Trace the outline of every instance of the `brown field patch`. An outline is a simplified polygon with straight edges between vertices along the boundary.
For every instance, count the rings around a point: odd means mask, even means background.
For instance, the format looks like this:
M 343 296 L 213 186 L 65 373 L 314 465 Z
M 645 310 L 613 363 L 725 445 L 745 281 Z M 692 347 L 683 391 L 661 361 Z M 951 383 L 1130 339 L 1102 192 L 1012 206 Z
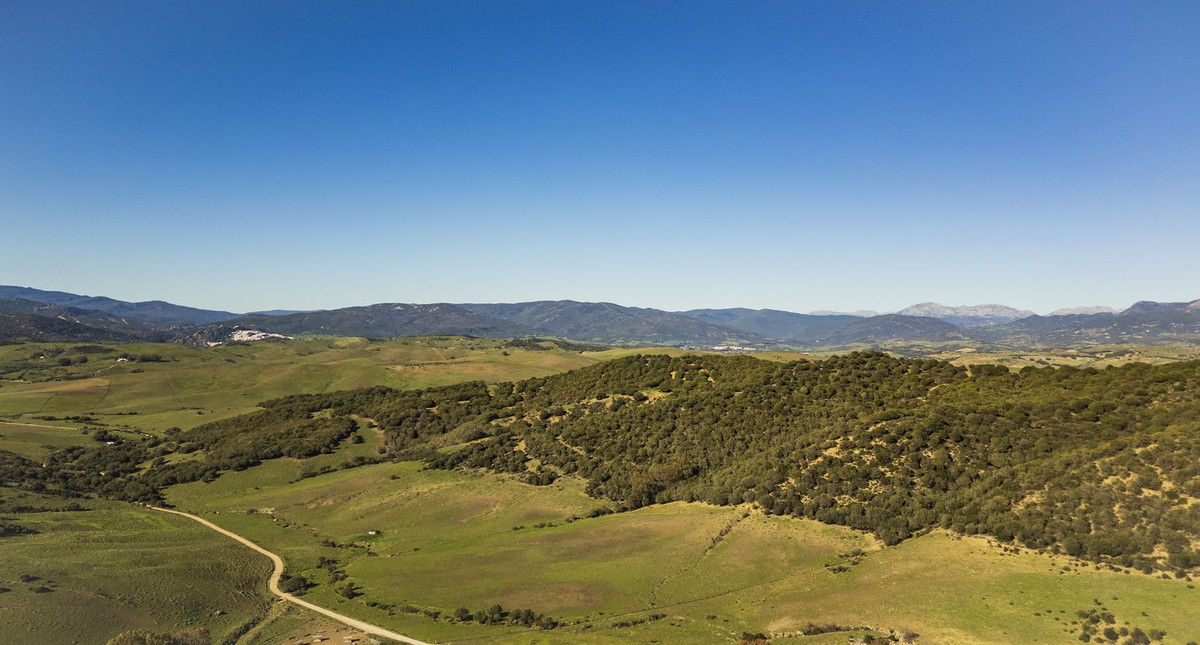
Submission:
M 54 381 L 34 384 L 20 389 L 19 394 L 25 395 L 44 394 L 50 394 L 68 397 L 92 397 L 99 398 L 106 393 L 110 385 L 110 380 L 103 378 L 89 378 L 72 381 Z
M 535 608 L 539 611 L 550 612 L 565 610 L 576 611 L 601 604 L 604 596 L 603 590 L 595 586 L 570 582 L 543 584 L 526 587 L 515 587 L 498 598 L 498 602 L 507 608 Z

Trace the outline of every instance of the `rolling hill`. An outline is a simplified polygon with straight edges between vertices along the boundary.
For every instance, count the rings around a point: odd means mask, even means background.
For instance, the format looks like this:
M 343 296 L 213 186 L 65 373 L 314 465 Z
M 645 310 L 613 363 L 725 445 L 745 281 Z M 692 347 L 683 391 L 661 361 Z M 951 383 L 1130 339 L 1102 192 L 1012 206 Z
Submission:
M 986 342 L 1000 342 L 1020 346 L 1050 346 L 1069 347 L 1093 344 L 1148 343 L 1176 342 L 1185 343 L 1200 343 L 1200 300 L 1176 303 L 1139 302 L 1118 313 L 1108 313 L 1032 316 L 1003 325 L 970 330 L 969 337 Z
M 128 302 L 100 296 L 87 296 L 58 291 L 50 291 L 18 286 L 0 286 L 0 299 L 18 298 L 36 302 L 97 311 L 163 326 L 190 324 L 208 324 L 236 318 L 237 314 L 228 312 L 200 309 L 178 305 L 162 301 Z
M 702 344 L 718 344 L 733 341 L 762 341 L 766 339 L 745 328 L 738 329 L 697 319 L 686 315 L 645 308 L 627 307 L 610 303 L 591 303 L 566 300 L 503 304 L 467 304 L 462 306 L 474 312 L 508 322 L 526 334 L 558 336 L 597 342 L 637 342 L 659 344 L 695 343 Z
M 76 320 L 20 313 L 0 313 L 0 343 L 31 342 L 129 342 L 143 339 L 139 335 L 90 325 Z
M 834 328 L 862 320 L 862 317 L 848 314 L 824 315 L 804 314 L 768 309 L 727 308 L 729 309 L 699 309 L 681 312 L 684 315 L 706 322 L 752 333 L 762 337 L 775 339 L 790 340 L 800 343 L 811 343 Z
M 47 318 L 79 324 L 79 333 L 89 337 L 82 340 L 95 340 L 94 333 L 84 328 L 97 328 L 112 333 L 111 338 L 126 338 L 153 341 L 170 340 L 174 333 L 151 323 L 135 319 L 126 318 L 101 311 L 55 304 L 37 302 L 21 298 L 0 299 L 0 313 L 13 314 L 20 314 L 36 318 Z M 69 327 L 59 326 L 59 331 L 65 334 L 64 340 L 70 339 Z M 31 320 L 29 324 L 49 325 Z
M 945 341 L 961 337 L 961 329 L 954 324 L 931 317 L 907 316 L 896 314 L 886 314 L 878 316 L 859 319 L 827 328 L 811 342 L 816 346 L 835 346 L 856 343 L 881 344 L 893 341 Z
M 989 304 L 969 306 L 958 306 L 952 307 L 933 302 L 927 302 L 911 306 L 896 312 L 900 315 L 908 316 L 931 317 L 963 327 L 972 327 L 987 326 L 1007 323 L 1034 315 L 1032 311 L 1017 309 L 1003 305 Z
M 243 327 L 287 334 L 318 334 L 336 336 L 355 336 L 377 338 L 436 335 L 464 335 L 486 337 L 503 337 L 523 335 L 518 327 L 507 322 L 476 313 L 460 305 L 382 303 L 372 305 L 331 310 L 288 314 L 280 316 L 258 315 L 244 316 L 224 323 L 231 327 Z
M 772 362 L 744 356 L 629 356 L 557 375 L 504 384 L 467 383 L 413 392 L 378 388 L 286 397 L 266 403 L 261 411 L 167 434 L 164 447 L 135 443 L 56 453 L 46 466 L 0 452 L 0 477 L 15 484 L 37 480 L 67 492 L 94 492 L 119 499 L 155 501 L 163 485 L 214 478 L 220 471 L 241 470 L 281 456 L 301 458 L 325 452 L 356 431 L 355 415 L 376 420 L 383 434 L 382 455 L 423 461 L 435 468 L 489 469 L 541 486 L 571 474 L 587 481 L 587 493 L 632 508 L 674 501 L 704 501 L 718 505 L 753 503 L 770 514 L 799 516 L 873 532 L 888 545 L 939 527 L 1111 563 L 1183 573 L 1200 565 L 1192 546 L 1200 535 L 1193 498 L 1200 493 L 1198 421 L 1200 417 L 1200 361 L 1110 369 L 1041 368 L 1014 373 L 1000 366 L 962 367 L 939 361 L 904 359 L 869 351 L 815 361 Z M 199 458 L 142 469 L 153 447 L 157 454 L 202 449 Z M 109 476 L 95 478 L 97 463 Z

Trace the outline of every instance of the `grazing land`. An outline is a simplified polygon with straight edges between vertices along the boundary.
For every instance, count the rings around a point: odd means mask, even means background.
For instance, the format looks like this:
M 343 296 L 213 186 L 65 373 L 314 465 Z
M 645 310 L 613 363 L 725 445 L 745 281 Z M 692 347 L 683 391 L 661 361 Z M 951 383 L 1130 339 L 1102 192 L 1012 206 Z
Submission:
M 190 627 L 206 627 L 219 640 L 238 633 L 258 620 L 270 604 L 265 585 L 270 563 L 233 542 L 183 518 L 171 517 L 126 503 L 103 500 L 71 500 L 0 487 L 0 517 L 31 532 L 0 538 L 0 623 L 0 634 L 25 636 L 8 642 L 47 643 L 101 643 L 122 631 L 137 628 L 172 631 Z
M 0 347 L 0 419 L 74 427 L 89 423 L 159 432 L 169 427 L 190 428 L 205 422 L 253 411 L 261 400 L 299 393 L 316 393 L 380 385 L 406 389 L 436 386 L 471 380 L 500 381 L 552 374 L 602 361 L 606 355 L 591 356 L 562 349 L 552 342 L 530 343 L 455 337 L 439 337 L 374 341 L 352 338 L 222 345 L 208 348 L 146 343 L 108 345 L 36 343 Z
M 922 643 L 1103 642 L 1104 628 L 1162 636 L 1164 643 L 1186 643 L 1199 637 L 1193 467 L 1175 457 L 1193 448 L 1195 364 L 1011 372 L 960 348 L 951 363 L 863 354 L 825 360 L 781 351 L 763 355 L 769 362 L 668 350 L 577 351 L 555 343 L 442 337 L 391 341 L 319 340 L 212 347 L 31 345 L 1 348 L 0 449 L 7 452 L 0 558 L 0 633 L 34 633 L 36 642 L 101 642 L 123 630 L 207 628 L 218 642 L 275 643 L 354 633 L 308 611 L 273 606 L 266 588 L 268 559 L 192 522 L 103 497 L 166 502 L 235 532 L 284 557 L 287 584 L 317 605 L 429 642 L 734 642 L 747 632 L 785 643 L 841 643 L 888 638 Z M 1081 526 L 1071 510 L 1047 511 L 1076 492 L 1119 506 Z M 1159 352 L 1054 353 L 1053 360 L 1124 364 L 1136 358 L 1170 359 Z M 923 477 L 908 497 L 930 507 L 912 510 L 884 489 L 904 483 L 875 463 L 890 463 Z M 793 420 L 794 465 L 755 409 Z M 1110 478 L 1088 483 L 1086 468 L 1030 494 L 1042 475 L 1093 462 Z M 946 457 L 916 448 L 946 423 L 959 430 Z M 704 434 L 677 435 L 671 428 L 703 427 L 725 447 L 707 452 Z M 994 496 L 981 507 L 955 501 L 957 480 L 972 500 Z M 1041 366 L 1033 356 L 1012 354 L 1012 366 Z M 801 477 L 811 497 L 789 495 Z M 256 394 L 284 396 L 261 409 Z M 1019 513 L 997 505 L 1013 494 Z
M 70 446 L 85 445 L 89 442 L 89 436 L 80 430 L 42 424 L 0 422 L 0 445 L 4 449 L 32 459 L 36 459 L 48 456 L 58 449 Z
M 407 388 L 448 384 L 473 379 L 493 381 L 549 374 L 603 360 L 545 342 L 531 343 L 447 337 L 375 341 L 344 339 L 236 344 L 205 348 L 155 343 L 105 345 L 40 343 L 0 346 L 0 419 L 0 449 L 40 461 L 59 448 L 96 445 L 96 429 L 127 440 L 173 427 L 190 428 L 209 421 L 252 411 L 264 397 L 377 385 Z M 3 518 L 39 532 L 5 539 L 0 550 L 0 580 L 19 577 L 35 553 L 75 566 L 68 577 L 55 568 L 57 596 L 28 594 L 24 585 L 0 584 L 14 591 L 4 595 L 0 633 L 32 633 L 45 642 L 102 642 L 126 629 L 147 628 L 165 631 L 196 625 L 208 627 L 219 641 L 241 623 L 259 619 L 271 602 L 265 586 L 267 561 L 190 523 L 154 519 L 152 512 L 122 502 L 90 501 L 88 513 L 7 513 L 12 504 L 0 506 Z M 130 589 L 148 590 L 144 593 L 111 592 L 112 570 L 102 560 L 117 555 L 121 564 L 139 561 L 154 544 L 197 556 L 178 559 L 171 568 L 127 566 L 117 578 Z M 337 454 L 306 460 L 307 468 L 333 468 L 344 459 L 377 455 L 379 433 L 363 431 L 363 443 L 344 446 Z M 301 611 L 277 616 L 252 634 L 258 642 L 275 642 L 275 621 L 296 625 L 298 638 L 311 629 L 338 631 Z M 34 493 L 16 493 L 15 506 L 43 507 L 58 497 L 40 496 L 36 503 L 27 500 Z M 229 594 L 248 585 L 258 589 L 252 603 Z M 213 609 L 199 608 L 187 591 L 211 596 Z M 174 580 L 180 588 L 152 594 Z M 213 589 L 189 587 L 198 577 Z M 89 531 L 81 531 L 77 520 L 86 517 Z M 247 573 L 221 577 L 224 568 Z M 237 568 L 245 561 L 255 561 L 255 568 Z M 157 536 L 156 527 L 172 526 Z M 37 611 L 23 611 L 33 602 Z
M 309 600 L 419 638 L 460 642 L 548 642 L 569 637 L 589 642 L 731 642 L 744 631 L 783 636 L 803 631 L 810 623 L 867 629 L 795 642 L 845 642 L 850 635 L 916 632 L 924 643 L 1072 642 L 1081 631 L 1077 612 L 1102 606 L 1119 621 L 1180 636 L 1164 642 L 1186 642 L 1186 634 L 1200 633 L 1199 593 L 1189 581 L 1098 568 L 1078 560 L 936 531 L 887 548 L 869 534 L 810 521 L 768 516 L 748 506 L 730 507 L 675 503 L 588 517 L 603 504 L 583 493 L 583 483 L 568 477 L 548 487 L 530 486 L 507 476 L 428 470 L 413 462 L 381 464 L 294 480 L 304 464 L 282 460 L 213 481 L 176 486 L 167 499 L 283 554 L 291 572 L 316 585 L 306 596 Z M 548 632 L 447 620 L 461 606 L 474 613 L 497 604 L 551 614 L 564 624 Z M 348 599 L 334 590 L 351 584 L 356 597 Z

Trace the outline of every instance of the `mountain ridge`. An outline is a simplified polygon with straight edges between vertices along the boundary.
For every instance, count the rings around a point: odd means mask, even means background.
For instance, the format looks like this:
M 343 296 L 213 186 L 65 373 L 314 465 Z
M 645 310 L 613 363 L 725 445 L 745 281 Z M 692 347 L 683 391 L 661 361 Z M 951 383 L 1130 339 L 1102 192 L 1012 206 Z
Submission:
M 199 324 L 208 324 L 236 318 L 239 314 L 223 311 L 200 309 L 157 300 L 138 302 L 129 302 L 102 296 L 88 296 L 59 291 L 50 291 L 21 286 L 0 285 L 0 299 L 9 299 L 18 298 L 41 303 L 61 305 L 80 309 L 100 311 L 115 315 L 135 318 L 142 321 L 160 325 Z
M 599 302 L 548 300 L 511 303 L 388 303 L 310 311 L 277 310 L 243 315 L 188 307 L 161 301 L 130 303 L 107 298 L 3 285 L 0 289 L 0 312 L 8 313 L 6 343 L 19 338 L 51 338 L 67 341 L 74 331 L 82 339 L 168 341 L 196 344 L 225 343 L 239 328 L 287 335 L 358 336 L 374 338 L 438 335 L 501 337 L 549 336 L 612 345 L 733 346 L 758 348 L 785 347 L 891 346 L 915 343 L 994 343 L 1012 347 L 1066 347 L 1110 343 L 1200 343 L 1200 300 L 1176 302 L 1140 301 L 1117 313 L 1099 308 L 1066 309 L 1044 316 L 1002 305 L 991 304 L 951 307 L 932 302 L 918 303 L 894 313 L 866 316 L 854 314 L 804 314 L 775 309 L 728 308 L 672 311 Z
M 922 316 L 935 318 L 961 326 L 968 327 L 985 326 L 1010 322 L 1034 315 L 1032 311 L 1015 309 L 1004 305 L 992 304 L 949 306 L 934 302 L 924 302 L 904 308 L 896 313 L 901 315 L 912 316 Z

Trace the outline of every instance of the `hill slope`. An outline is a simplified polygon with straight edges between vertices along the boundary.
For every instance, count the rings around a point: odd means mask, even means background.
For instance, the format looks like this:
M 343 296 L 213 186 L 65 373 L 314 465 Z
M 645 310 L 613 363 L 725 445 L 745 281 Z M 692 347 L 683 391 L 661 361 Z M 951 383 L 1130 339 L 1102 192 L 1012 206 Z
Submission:
M 138 340 L 143 337 L 135 333 L 93 326 L 77 320 L 20 313 L 0 313 L 0 343 L 27 342 L 125 342 Z
M 487 467 L 520 474 L 543 484 L 564 472 L 588 478 L 590 492 L 635 506 L 671 500 L 704 500 L 719 504 L 754 501 L 772 513 L 799 515 L 873 531 L 888 543 L 937 525 L 965 533 L 983 532 L 1036 547 L 1058 546 L 1071 554 L 1136 559 L 1144 566 L 1200 566 L 1189 544 L 1200 536 L 1200 476 L 1200 362 L 1150 366 L 1137 364 L 1113 370 L 1027 369 L 1016 375 L 1003 368 L 977 365 L 969 371 L 941 362 L 906 360 L 868 352 L 813 362 L 770 363 L 744 356 L 632 357 L 488 392 L 487 388 L 466 386 L 424 394 L 378 391 L 293 399 L 308 406 L 369 413 L 383 424 L 393 451 L 426 457 L 435 466 Z M 447 452 L 457 441 L 479 439 Z M 1159 497 L 1147 490 L 1177 491 Z
M 812 343 L 831 329 L 862 320 L 862 317 L 848 314 L 832 315 L 801 314 L 778 310 L 764 309 L 728 308 L 730 309 L 698 309 L 679 313 L 706 322 L 752 333 L 767 338 L 795 341 L 801 343 Z
M 92 327 L 112 332 L 112 339 L 125 338 L 147 340 L 165 340 L 173 335 L 173 331 L 144 321 L 122 317 L 97 310 L 91 310 L 54 304 L 42 303 L 20 298 L 0 299 L 0 313 L 21 314 L 73 322 L 83 326 L 79 328 L 79 341 L 94 341 L 94 333 L 83 329 Z M 60 327 L 60 331 L 65 334 L 59 341 L 69 341 L 73 337 L 69 332 L 70 327 Z M 38 324 L 45 326 L 52 325 L 48 321 L 42 321 Z
M 610 303 L 591 303 L 566 300 L 502 304 L 466 304 L 461 306 L 477 313 L 509 322 L 527 334 L 560 336 L 581 340 L 604 342 L 636 341 L 654 343 L 716 343 L 753 338 L 757 335 L 745 329 L 737 329 L 702 321 L 686 315 L 645 308 L 627 307 Z
M 1033 316 L 995 327 L 969 330 L 969 336 L 982 341 L 1011 343 L 1017 345 L 1032 345 L 1069 347 L 1092 344 L 1187 342 L 1200 343 L 1200 300 L 1188 302 L 1174 303 L 1140 302 L 1119 313 L 1106 313 Z
M 934 318 L 886 314 L 868 318 L 861 318 L 820 330 L 818 334 L 807 342 L 817 346 L 826 345 L 844 345 L 854 343 L 863 343 L 877 345 L 893 341 L 941 341 L 960 337 L 960 329 L 956 325 Z
M 0 299 L 20 298 L 31 301 L 97 311 L 159 325 L 206 324 L 228 320 L 238 316 L 234 313 L 193 308 L 160 301 L 128 302 L 105 297 L 87 296 L 57 291 L 47 291 L 27 287 L 11 286 L 0 286 Z
M 383 303 L 374 305 L 323 311 L 297 313 L 279 316 L 259 315 L 242 316 L 225 324 L 288 334 L 322 334 L 338 336 L 355 336 L 381 338 L 434 335 L 466 335 L 486 337 L 502 337 L 522 335 L 520 329 L 503 321 L 478 314 L 458 305 L 446 304 L 416 304 Z
M 992 535 L 1002 540 L 1145 568 L 1187 570 L 1200 565 L 1193 543 L 1200 535 L 1200 415 L 1200 362 L 1109 369 L 1027 368 L 1018 373 L 986 364 L 963 368 L 939 361 L 898 359 L 880 353 L 858 353 L 819 361 L 769 362 L 744 356 L 632 356 L 558 375 L 506 385 L 471 383 L 416 392 L 377 388 L 330 394 L 293 396 L 267 403 L 262 412 L 209 424 L 174 435 L 156 453 L 202 450 L 202 458 L 142 471 L 149 449 L 135 444 L 56 454 L 46 468 L 9 456 L 0 473 L 12 483 L 34 478 L 71 490 L 95 490 L 125 499 L 154 499 L 161 485 L 212 477 L 221 470 L 242 469 L 269 458 L 318 454 L 353 432 L 352 414 L 376 419 L 385 434 L 384 452 L 395 457 L 422 459 L 439 468 L 482 468 L 517 474 L 530 483 L 547 484 L 568 473 L 588 480 L 588 492 L 634 508 L 658 502 L 703 500 L 716 504 L 756 503 L 769 513 L 802 516 L 873 532 L 889 544 L 934 527 Z M 111 475 L 97 480 L 96 467 Z
M 1033 315 L 1033 311 L 1021 310 L 1002 305 L 992 304 L 950 307 L 933 302 L 928 302 L 910 306 L 896 313 L 901 315 L 931 317 L 963 327 L 987 326 L 1006 323 Z

